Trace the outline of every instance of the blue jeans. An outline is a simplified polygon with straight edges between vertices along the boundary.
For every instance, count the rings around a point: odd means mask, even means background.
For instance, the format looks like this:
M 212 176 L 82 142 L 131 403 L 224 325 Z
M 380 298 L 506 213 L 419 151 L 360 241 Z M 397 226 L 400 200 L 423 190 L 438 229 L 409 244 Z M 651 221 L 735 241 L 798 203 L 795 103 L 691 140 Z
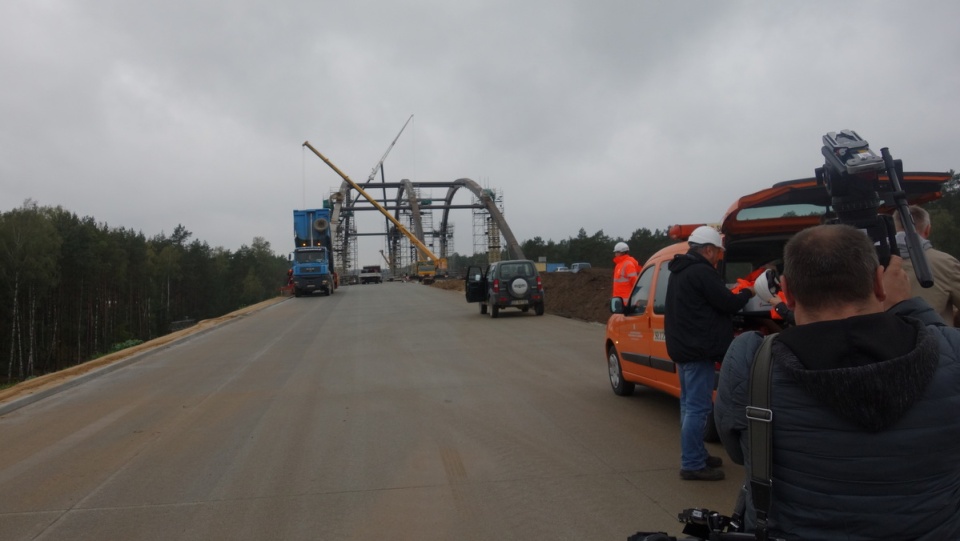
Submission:
M 677 364 L 680 383 L 681 435 L 681 470 L 699 470 L 705 468 L 708 455 L 703 439 L 708 416 L 712 411 L 712 398 L 715 376 L 715 363 L 710 361 L 696 361 Z

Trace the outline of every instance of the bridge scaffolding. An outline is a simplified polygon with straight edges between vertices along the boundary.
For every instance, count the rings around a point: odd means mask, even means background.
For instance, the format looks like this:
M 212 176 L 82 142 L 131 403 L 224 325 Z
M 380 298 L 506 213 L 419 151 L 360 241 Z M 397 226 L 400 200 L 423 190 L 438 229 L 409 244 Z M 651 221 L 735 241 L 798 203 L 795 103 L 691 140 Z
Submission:
M 501 192 L 493 189 L 485 188 L 480 196 L 474 195 L 473 201 L 476 206 L 473 210 L 473 254 L 487 253 L 488 264 L 501 260 L 502 247 L 501 242 L 501 232 L 498 220 L 493 219 L 488 207 L 480 204 L 481 197 L 487 197 L 499 211 L 503 215 L 503 197 Z

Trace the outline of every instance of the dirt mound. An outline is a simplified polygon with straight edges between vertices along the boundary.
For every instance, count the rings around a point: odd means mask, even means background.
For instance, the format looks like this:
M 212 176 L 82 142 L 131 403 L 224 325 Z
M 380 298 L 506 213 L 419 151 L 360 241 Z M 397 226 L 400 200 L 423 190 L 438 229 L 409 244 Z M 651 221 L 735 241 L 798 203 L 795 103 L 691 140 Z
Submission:
M 612 269 L 592 268 L 575 273 L 541 273 L 545 294 L 545 309 L 547 313 L 592 322 L 605 323 L 610 316 L 609 302 L 612 292 Z M 439 280 L 432 285 L 445 290 L 464 291 L 464 282 L 460 280 Z
M 575 273 L 542 273 L 546 303 L 546 311 L 553 314 L 593 322 L 606 323 L 610 315 L 609 304 L 612 293 L 612 269 L 591 268 Z

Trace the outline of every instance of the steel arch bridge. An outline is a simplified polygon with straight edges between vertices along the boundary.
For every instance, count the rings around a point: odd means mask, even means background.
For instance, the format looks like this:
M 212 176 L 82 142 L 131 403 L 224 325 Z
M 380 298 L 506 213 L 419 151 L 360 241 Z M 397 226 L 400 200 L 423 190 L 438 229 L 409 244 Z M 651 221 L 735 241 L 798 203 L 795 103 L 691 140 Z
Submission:
M 523 252 L 503 214 L 497 206 L 490 192 L 469 178 L 461 178 L 450 182 L 415 182 L 405 179 L 398 183 L 370 182 L 360 185 L 369 195 L 369 190 L 378 188 L 383 190 L 385 200 L 378 202 L 381 207 L 391 212 L 394 218 L 399 221 L 402 213 L 409 213 L 413 227 L 413 233 L 421 243 L 425 243 L 422 213 L 428 210 L 442 210 L 441 224 L 437 232 L 440 243 L 439 258 L 447 257 L 447 250 L 450 209 L 485 209 L 505 241 L 509 256 L 514 259 L 525 259 Z M 356 211 L 374 211 L 379 210 L 372 204 L 365 204 L 362 196 L 344 179 L 338 191 L 331 196 L 332 212 L 332 223 L 336 226 L 338 245 L 334 248 L 342 254 L 347 254 L 352 230 L 350 223 Z M 425 205 L 421 201 L 417 190 L 422 189 L 447 189 L 441 204 L 431 201 Z M 388 231 L 381 233 L 356 233 L 357 236 L 370 235 L 387 235 L 393 262 L 402 234 L 398 231 Z M 453 204 L 454 196 L 463 187 L 477 198 L 478 203 Z M 387 190 L 396 190 L 392 200 L 387 200 Z

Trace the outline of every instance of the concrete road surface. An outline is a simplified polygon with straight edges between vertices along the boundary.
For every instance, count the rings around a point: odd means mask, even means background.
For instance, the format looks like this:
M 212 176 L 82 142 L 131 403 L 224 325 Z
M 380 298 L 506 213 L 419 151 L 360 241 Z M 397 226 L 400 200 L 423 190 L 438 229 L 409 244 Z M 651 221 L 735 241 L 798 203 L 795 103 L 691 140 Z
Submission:
M 290 299 L 143 357 L 133 363 L 1 416 L 0 426 L 0 540 L 622 540 L 641 528 L 678 534 L 677 511 L 699 505 L 729 513 L 735 497 L 741 469 L 727 464 L 727 480 L 719 483 L 679 481 L 678 400 L 642 388 L 630 398 L 615 397 L 608 386 L 600 325 L 510 310 L 491 320 L 458 293 L 412 284 L 390 283 L 341 288 L 331 297 Z M 710 452 L 724 456 L 718 444 Z

